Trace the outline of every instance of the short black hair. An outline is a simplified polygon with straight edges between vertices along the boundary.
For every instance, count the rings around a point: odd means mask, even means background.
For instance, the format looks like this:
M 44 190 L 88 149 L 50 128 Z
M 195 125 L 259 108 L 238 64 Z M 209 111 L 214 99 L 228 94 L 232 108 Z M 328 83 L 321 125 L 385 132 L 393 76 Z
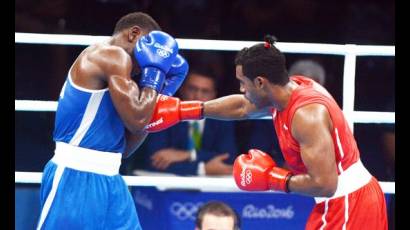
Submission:
M 275 47 L 276 38 L 268 34 L 265 38 L 265 43 L 260 43 L 253 46 L 249 48 L 246 47 L 237 53 L 235 60 L 235 65 L 242 65 L 243 74 L 248 78 L 252 80 L 258 76 L 262 76 L 267 78 L 271 82 L 275 84 L 281 85 L 285 85 L 289 82 L 289 78 L 288 73 L 286 69 L 286 60 L 284 54 L 280 50 Z
M 232 230 L 236 230 L 239 229 L 240 225 L 240 221 L 238 216 L 236 212 L 229 206 L 223 202 L 219 201 L 210 201 L 205 204 L 199 208 L 196 218 L 195 223 L 196 227 L 200 229 L 202 228 L 202 224 L 205 214 L 211 214 L 216 216 L 227 217 L 233 217 L 234 221 L 234 229 Z
M 126 29 L 130 28 L 134 26 L 138 26 L 147 33 L 152 31 L 153 30 L 161 30 L 161 28 L 158 24 L 152 17 L 145 13 L 141 12 L 133 12 L 135 13 L 130 13 L 122 17 L 117 21 L 113 34 L 115 34 L 125 29 Z

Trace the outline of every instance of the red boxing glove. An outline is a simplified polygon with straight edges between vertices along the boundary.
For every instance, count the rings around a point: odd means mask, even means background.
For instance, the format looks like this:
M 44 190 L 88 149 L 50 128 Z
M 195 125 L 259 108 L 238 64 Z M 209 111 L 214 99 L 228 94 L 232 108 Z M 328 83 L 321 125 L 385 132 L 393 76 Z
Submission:
M 248 150 L 248 154 L 243 154 L 237 157 L 234 163 L 233 168 L 233 176 L 238 187 L 243 190 L 250 191 L 258 191 L 273 190 L 280 191 L 289 192 L 287 184 L 288 181 L 292 175 L 291 171 L 281 168 L 275 166 L 277 166 L 274 160 L 267 154 L 259 150 L 255 149 Z
M 154 132 L 158 132 L 170 127 L 176 124 L 181 121 L 188 120 L 199 120 L 203 118 L 203 102 L 199 101 L 183 101 L 181 102 L 179 98 L 162 95 L 160 95 L 157 102 L 153 115 L 150 122 L 145 129 L 150 133 Z

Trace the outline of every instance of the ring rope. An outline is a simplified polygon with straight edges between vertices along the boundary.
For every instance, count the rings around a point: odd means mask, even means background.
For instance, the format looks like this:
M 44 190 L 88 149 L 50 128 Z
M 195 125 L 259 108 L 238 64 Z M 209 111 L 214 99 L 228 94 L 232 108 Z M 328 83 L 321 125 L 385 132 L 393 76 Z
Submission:
M 215 192 L 246 192 L 241 190 L 237 187 L 233 178 L 231 177 L 199 177 L 189 176 L 185 177 L 179 176 L 172 176 L 172 178 L 169 176 L 122 176 L 128 186 L 152 186 L 156 187 L 160 190 L 175 189 L 197 189 L 202 191 Z M 15 183 L 20 183 L 37 184 L 41 182 L 42 173 L 38 172 L 15 172 Z M 378 182 L 381 186 L 384 193 L 389 194 L 395 194 L 395 182 Z M 270 192 L 277 192 L 275 191 L 267 191 Z
M 395 123 L 395 112 L 374 112 L 358 111 L 354 111 L 352 119 L 354 123 Z M 15 111 L 21 111 L 44 112 L 55 112 L 57 108 L 58 102 L 56 101 L 50 101 L 28 100 L 15 100 Z M 271 116 L 260 117 L 259 119 L 272 119 Z
M 338 44 L 308 43 L 277 42 L 277 46 L 282 52 L 289 53 L 331 54 L 340 55 L 353 54 L 359 56 L 395 56 L 395 46 L 360 45 L 348 44 L 344 45 Z M 84 46 L 103 41 L 111 37 L 109 36 L 75 35 L 69 34 L 48 34 L 26 33 L 19 33 L 15 32 L 15 43 L 42 44 L 65 45 L 80 45 Z M 255 41 L 218 40 L 200 39 L 188 39 L 176 38 L 180 49 L 197 50 L 231 51 L 236 51 L 240 50 L 244 47 L 248 47 L 261 42 Z

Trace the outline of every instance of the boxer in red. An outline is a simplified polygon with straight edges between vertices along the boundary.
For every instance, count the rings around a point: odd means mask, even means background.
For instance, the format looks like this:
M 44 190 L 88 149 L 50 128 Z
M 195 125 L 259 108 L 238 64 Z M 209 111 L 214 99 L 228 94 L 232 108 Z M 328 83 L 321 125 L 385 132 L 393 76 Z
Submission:
M 387 215 L 384 195 L 377 181 L 362 164 L 358 147 L 342 111 L 333 98 L 322 86 L 312 80 L 302 76 L 289 76 L 286 70 L 285 57 L 275 46 L 273 37 L 267 36 L 264 44 L 258 44 L 240 51 L 235 59 L 236 77 L 240 82 L 241 95 L 232 95 L 205 102 L 180 102 L 178 98 L 162 97 L 158 102 L 148 131 L 153 132 L 164 129 L 182 120 L 209 118 L 224 120 L 236 120 L 271 115 L 283 155 L 290 169 L 280 168 L 269 155 L 259 150 L 253 149 L 237 158 L 234 164 L 233 175 L 239 188 L 249 191 L 273 190 L 300 194 L 314 197 L 316 204 L 306 224 L 306 229 L 387 229 Z

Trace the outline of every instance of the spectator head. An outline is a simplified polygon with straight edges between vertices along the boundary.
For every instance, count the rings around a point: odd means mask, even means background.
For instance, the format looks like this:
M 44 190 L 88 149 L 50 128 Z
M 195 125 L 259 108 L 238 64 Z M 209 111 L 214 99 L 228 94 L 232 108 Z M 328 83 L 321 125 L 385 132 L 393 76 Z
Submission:
M 296 62 L 292 65 L 291 66 L 289 70 L 289 75 L 302 75 L 310 78 L 314 80 L 320 84 L 323 85 L 325 84 L 325 71 L 323 67 L 318 63 L 312 60 L 303 59 Z
M 195 230 L 238 230 L 240 225 L 238 216 L 234 210 L 231 207 L 224 203 L 219 201 L 211 201 L 201 206 L 198 211 L 195 224 Z
M 216 98 L 217 94 L 217 88 L 216 81 L 215 77 L 212 72 L 208 71 L 205 69 L 192 69 L 189 73 L 182 87 L 181 86 L 180 96 L 182 100 L 193 100 L 208 101 Z

